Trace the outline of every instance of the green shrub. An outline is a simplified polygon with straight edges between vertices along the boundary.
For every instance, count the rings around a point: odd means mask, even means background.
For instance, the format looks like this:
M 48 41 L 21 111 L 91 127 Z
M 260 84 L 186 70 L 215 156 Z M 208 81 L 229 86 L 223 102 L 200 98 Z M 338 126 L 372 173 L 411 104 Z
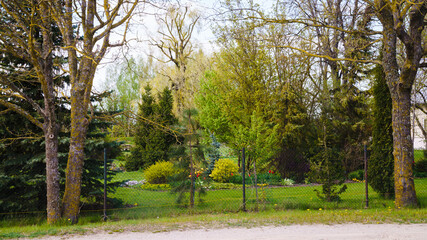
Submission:
M 354 180 L 355 179 L 359 181 L 363 181 L 364 179 L 364 170 L 357 170 L 352 172 L 351 171 L 348 175 L 348 179 L 350 180 Z
M 283 179 L 281 183 L 282 183 L 283 186 L 290 186 L 294 185 L 295 182 L 291 179 L 287 178 Z
M 370 155 L 368 166 L 368 182 L 372 189 L 381 196 L 388 199 L 394 198 L 394 168 L 393 145 L 392 120 L 392 103 L 390 93 L 385 78 L 385 74 L 382 66 L 378 65 L 374 70 L 375 83 L 373 87 L 374 100 L 373 105 L 372 145 L 371 146 L 372 151 Z
M 270 185 L 281 185 L 282 177 L 278 174 L 272 173 L 271 171 L 268 173 L 262 173 L 257 175 L 257 183 L 266 183 Z
M 237 174 L 239 169 L 237 164 L 232 161 L 233 160 L 227 159 L 219 159 L 215 164 L 215 166 L 211 174 L 209 175 L 214 181 L 223 183 L 225 182 L 229 182 L 233 175 Z
M 145 177 L 147 182 L 153 184 L 157 184 L 168 183 L 169 178 L 174 175 L 177 171 L 174 167 L 173 163 L 164 161 L 161 161 L 154 164 L 147 168 L 144 172 Z
M 417 177 L 422 178 L 427 177 L 427 159 L 422 159 L 424 160 L 420 160 L 416 162 L 415 161 L 414 170 L 414 176 Z
M 230 178 L 229 183 L 240 184 L 244 183 L 243 182 L 243 178 L 240 173 L 235 173 L 237 174 L 232 174 L 234 175 Z M 250 182 L 249 181 L 247 176 L 246 179 L 246 183 Z
M 311 164 L 310 169 L 310 178 L 315 182 L 322 184 L 322 190 L 320 191 L 317 189 L 314 190 L 319 198 L 328 202 L 338 201 L 342 200 L 339 195 L 346 191 L 347 187 L 344 183 L 345 177 L 344 170 L 338 156 L 338 153 L 335 149 L 327 148 L 316 155 L 310 159 Z

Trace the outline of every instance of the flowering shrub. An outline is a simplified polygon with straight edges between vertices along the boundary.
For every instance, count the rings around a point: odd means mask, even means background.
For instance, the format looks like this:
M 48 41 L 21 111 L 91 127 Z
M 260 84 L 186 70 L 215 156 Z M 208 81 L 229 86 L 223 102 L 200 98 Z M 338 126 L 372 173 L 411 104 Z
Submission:
M 215 164 L 215 166 L 211 174 L 209 175 L 214 181 L 223 183 L 229 181 L 233 175 L 237 174 L 239 169 L 237 164 L 232 161 L 233 160 L 227 159 L 219 159 Z
M 285 186 L 292 186 L 294 183 L 295 182 L 291 179 L 286 178 L 282 180 L 282 185 Z
M 177 172 L 174 166 L 171 162 L 170 162 L 161 161 L 154 164 L 149 167 L 144 171 L 145 177 L 148 183 L 155 184 L 167 183 L 169 178 L 175 174 Z

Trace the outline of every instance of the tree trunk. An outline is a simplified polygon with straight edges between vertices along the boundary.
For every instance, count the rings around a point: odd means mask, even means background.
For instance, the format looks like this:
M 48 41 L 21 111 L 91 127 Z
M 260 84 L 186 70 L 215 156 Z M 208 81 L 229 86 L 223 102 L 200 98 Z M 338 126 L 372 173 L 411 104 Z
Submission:
M 411 123 L 410 119 L 411 99 L 411 93 L 410 89 L 399 88 L 397 94 L 392 94 L 393 109 L 392 112 L 393 140 L 394 168 L 395 196 L 395 207 L 417 206 L 417 201 L 414 183 L 413 172 L 413 162 L 414 158 L 413 153 L 413 142 L 411 138 Z
M 43 42 L 41 52 L 37 59 L 38 76 L 41 80 L 43 93 L 44 93 L 44 119 L 43 130 L 45 138 L 46 170 L 47 210 L 47 221 L 49 225 L 55 223 L 61 218 L 60 197 L 60 177 L 59 170 L 58 147 L 58 138 L 59 128 L 56 116 L 56 100 L 54 84 L 53 69 L 53 62 L 52 49 L 54 49 L 52 40 L 51 19 L 49 9 L 45 2 L 39 2 L 39 7 L 42 15 L 43 35 Z
M 402 28 L 403 24 L 400 19 L 395 18 L 396 13 L 392 5 L 385 1 L 379 1 L 377 8 L 378 17 L 383 25 L 383 44 L 384 48 L 382 61 L 387 83 L 392 99 L 392 116 L 393 138 L 394 172 L 395 196 L 395 205 L 397 208 L 417 205 L 417 201 L 413 176 L 413 142 L 411 138 L 411 123 L 410 119 L 411 99 L 411 91 L 417 72 L 422 54 L 421 37 L 424 11 L 414 11 L 411 17 L 410 31 L 408 33 Z M 406 57 L 401 67 L 397 62 L 397 41 L 398 37 L 404 44 Z
M 45 134 L 45 138 L 46 170 L 47 197 L 47 220 L 48 224 L 54 223 L 61 218 L 60 204 L 60 194 L 59 179 L 60 181 L 58 158 L 58 140 L 57 131 L 53 128 L 48 128 Z
M 67 164 L 65 190 L 63 200 L 63 217 L 72 223 L 76 223 L 78 219 L 80 201 L 81 185 L 82 174 L 85 156 L 84 153 L 84 148 L 88 124 L 87 113 L 87 107 L 84 103 L 84 94 L 79 93 L 75 90 L 72 90 L 71 109 L 71 133 L 69 155 Z

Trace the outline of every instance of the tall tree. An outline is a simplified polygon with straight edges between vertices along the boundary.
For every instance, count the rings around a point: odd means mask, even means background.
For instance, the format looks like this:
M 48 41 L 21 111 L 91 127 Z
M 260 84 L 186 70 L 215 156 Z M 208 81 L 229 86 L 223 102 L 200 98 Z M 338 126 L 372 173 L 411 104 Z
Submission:
M 173 98 L 170 90 L 166 88 L 162 92 L 158 94 L 157 101 L 152 95 L 150 85 L 146 85 L 144 94 L 142 96 L 142 102 L 139 108 L 137 121 L 137 125 L 135 133 L 135 145 L 131 152 L 132 153 L 131 157 L 127 162 L 125 167 L 129 170 L 133 170 L 144 169 L 159 161 L 168 161 L 168 151 L 170 146 L 175 143 L 175 139 L 169 128 L 177 122 L 172 112 Z
M 392 102 L 393 138 L 395 201 L 396 207 L 403 207 L 417 205 L 413 176 L 412 162 L 414 158 L 413 153 L 413 143 L 409 137 L 411 128 L 410 115 L 411 90 L 419 68 L 427 64 L 421 62 L 425 55 L 423 34 L 425 29 L 424 19 L 427 11 L 426 0 L 408 1 L 366 0 L 362 2 L 357 0 L 347 1 L 338 0 L 334 1 L 328 0 L 323 1 L 319 0 L 312 6 L 325 8 L 334 11 L 338 14 L 336 20 L 342 22 L 338 24 L 329 24 L 317 16 L 303 18 L 298 15 L 287 12 L 271 17 L 259 13 L 259 17 L 269 24 L 293 24 L 296 30 L 307 29 L 315 29 L 321 26 L 329 29 L 340 38 L 352 37 L 358 34 L 374 36 L 379 36 L 378 38 L 361 45 L 333 45 L 332 50 L 342 49 L 359 51 L 361 49 L 372 46 L 381 41 L 383 48 L 383 58 L 380 62 L 367 56 L 359 57 L 346 54 L 333 55 L 312 51 L 288 45 L 283 47 L 294 49 L 310 55 L 336 62 L 345 63 L 346 61 L 364 63 L 379 63 L 383 65 L 386 76 L 386 80 L 391 94 Z M 371 30 L 364 28 L 352 28 L 357 22 L 366 23 L 377 19 L 382 31 Z M 336 12 L 343 6 L 350 10 L 347 14 Z M 308 8 L 301 8 L 300 12 L 306 12 Z M 332 71 L 332 80 L 334 80 L 334 72 Z
M 369 183 L 373 189 L 385 198 L 394 198 L 394 170 L 393 147 L 392 113 L 392 103 L 389 89 L 385 80 L 385 74 L 381 64 L 374 69 L 375 83 L 373 89 L 374 100 L 373 113 L 374 117 L 373 121 L 372 142 L 372 152 L 369 159 L 368 176 Z
M 158 31 L 162 38 L 158 40 L 152 40 L 152 44 L 158 48 L 166 59 L 166 62 L 172 62 L 177 70 L 176 77 L 168 76 L 172 83 L 172 90 L 174 90 L 179 115 L 186 108 L 191 108 L 191 96 L 195 93 L 186 87 L 188 78 L 187 71 L 189 59 L 194 50 L 191 39 L 192 39 L 194 29 L 199 20 L 200 15 L 190 10 L 190 7 L 178 5 L 171 5 L 168 7 L 164 17 L 160 17 L 158 20 L 162 28 Z
M 124 25 L 125 27 L 124 32 L 126 32 L 129 21 L 139 1 L 104 1 L 102 4 L 95 0 L 82 0 L 80 1 L 68 0 L 63 1 L 49 1 L 49 9 L 54 19 L 60 30 L 64 40 L 64 49 L 67 53 L 68 65 L 68 73 L 70 77 L 71 89 L 70 88 L 71 126 L 71 135 L 69 155 L 67 165 L 65 190 L 62 202 L 62 209 L 63 215 L 73 223 L 77 223 L 80 201 L 82 172 L 84 160 L 84 149 L 85 141 L 88 125 L 92 118 L 88 115 L 91 93 L 95 71 L 98 65 L 110 47 L 119 46 L 124 42 L 110 43 L 110 37 L 113 30 Z M 75 33 L 75 28 L 80 31 Z
M 367 1 L 374 10 L 382 26 L 383 59 L 382 64 L 385 72 L 386 80 L 391 95 L 392 103 L 393 148 L 394 160 L 394 169 L 395 203 L 396 207 L 418 206 L 415 189 L 413 174 L 413 143 L 411 139 L 411 123 L 410 116 L 412 88 L 419 68 L 426 64 L 420 62 L 425 56 L 424 41 L 425 25 L 424 20 L 427 13 L 427 2 L 423 0 L 409 1 L 400 2 L 394 1 L 377 0 L 373 1 Z M 399 44 L 401 44 L 402 50 L 400 53 Z
M 3 56 L 9 55 L 25 62 L 16 62 L 3 70 L 0 76 L 1 92 L 8 97 L 0 99 L 0 104 L 7 108 L 20 114 L 32 123 L 43 130 L 45 142 L 47 201 L 47 223 L 54 223 L 61 217 L 58 159 L 58 133 L 59 129 L 55 109 L 56 105 L 55 101 L 56 97 L 53 54 L 58 46 L 54 44 L 55 37 L 54 28 L 55 24 L 51 15 L 48 1 L 1 1 L 1 15 L 0 50 Z M 32 98 L 28 93 L 28 88 L 20 84 L 27 81 L 35 83 L 29 88 L 36 87 L 43 93 L 43 99 L 41 103 Z M 9 102 L 8 98 L 23 99 L 31 106 L 31 110 L 25 109 L 18 104 L 21 101 Z M 38 76 L 36 80 L 28 77 L 32 75 Z

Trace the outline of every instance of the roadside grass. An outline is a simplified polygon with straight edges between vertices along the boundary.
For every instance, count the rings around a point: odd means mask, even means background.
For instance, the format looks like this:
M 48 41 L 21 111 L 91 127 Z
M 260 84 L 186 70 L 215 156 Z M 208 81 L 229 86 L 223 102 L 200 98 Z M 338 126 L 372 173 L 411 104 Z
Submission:
M 204 228 L 245 227 L 253 227 L 271 225 L 314 224 L 332 224 L 355 223 L 373 224 L 396 223 L 402 224 L 417 223 L 427 223 L 427 209 L 386 209 L 341 209 L 329 210 L 321 209 L 299 210 L 285 210 L 281 211 L 271 210 L 256 212 L 219 213 L 201 214 L 191 215 L 191 214 L 169 217 L 163 217 L 151 219 L 137 219 L 116 221 L 111 219 L 105 222 L 100 221 L 93 223 L 88 222 L 86 218 L 91 218 L 88 216 L 82 217 L 78 224 L 74 225 L 63 222 L 50 226 L 45 223 L 36 225 L 18 226 L 0 228 L 0 239 L 19 238 L 32 238 L 50 235 L 63 236 L 69 234 L 86 234 L 103 232 L 110 233 L 128 231 L 140 232 L 144 231 L 155 232 L 191 229 Z

